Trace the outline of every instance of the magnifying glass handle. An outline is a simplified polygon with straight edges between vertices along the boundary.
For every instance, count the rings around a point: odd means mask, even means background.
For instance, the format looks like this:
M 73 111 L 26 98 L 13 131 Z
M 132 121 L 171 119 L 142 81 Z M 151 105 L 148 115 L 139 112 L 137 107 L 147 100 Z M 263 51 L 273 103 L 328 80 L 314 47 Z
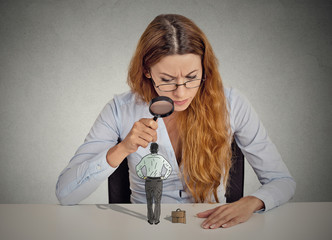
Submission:
M 159 118 L 155 116 L 153 119 L 155 121 Z

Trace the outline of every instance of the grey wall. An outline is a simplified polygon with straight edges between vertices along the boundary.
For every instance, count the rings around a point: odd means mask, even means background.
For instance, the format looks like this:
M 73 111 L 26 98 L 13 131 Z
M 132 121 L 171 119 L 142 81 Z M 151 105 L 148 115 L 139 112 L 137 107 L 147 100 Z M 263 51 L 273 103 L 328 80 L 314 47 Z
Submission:
M 76 0 L 66 1 L 2 1 L 0 5 L 0 121 L 0 203 L 58 203 L 54 193 L 57 178 L 87 134 L 95 119 L 105 104 L 116 94 L 129 89 L 125 82 L 127 67 L 140 35 L 152 19 L 160 13 L 179 13 L 193 19 L 207 35 L 220 62 L 220 71 L 226 86 L 238 88 L 252 103 L 297 182 L 297 191 L 293 201 L 332 201 L 331 154 L 330 140 L 331 128 L 331 46 L 332 40 L 331 21 L 332 1 L 268 1 L 264 0 L 218 1 L 167 1 L 163 0 L 135 1 L 80 1 Z M 83 203 L 107 203 L 107 187 L 106 182 Z M 259 185 L 253 171 L 247 166 L 245 192 L 250 193 Z

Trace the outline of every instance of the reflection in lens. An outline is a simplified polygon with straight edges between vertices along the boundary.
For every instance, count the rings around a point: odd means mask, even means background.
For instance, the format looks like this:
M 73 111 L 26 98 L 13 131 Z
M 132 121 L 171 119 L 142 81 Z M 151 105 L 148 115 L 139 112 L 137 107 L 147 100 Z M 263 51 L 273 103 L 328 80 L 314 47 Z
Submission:
M 159 96 L 155 98 L 154 98 L 151 100 L 149 109 L 150 113 L 154 116 L 154 120 L 155 120 L 159 117 L 166 117 L 173 113 L 174 109 L 174 105 L 173 101 L 169 97 L 163 96 Z
M 156 115 L 162 115 L 166 114 L 171 111 L 173 107 L 172 103 L 164 101 L 159 101 L 152 104 L 151 105 L 150 110 Z

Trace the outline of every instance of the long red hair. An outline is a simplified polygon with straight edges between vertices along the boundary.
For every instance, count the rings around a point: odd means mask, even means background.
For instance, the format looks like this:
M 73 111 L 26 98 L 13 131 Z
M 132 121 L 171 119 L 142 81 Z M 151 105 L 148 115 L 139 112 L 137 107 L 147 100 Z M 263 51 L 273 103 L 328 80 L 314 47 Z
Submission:
M 148 102 L 157 95 L 151 81 L 145 74 L 149 72 L 150 68 L 164 57 L 168 55 L 193 53 L 202 57 L 203 77 L 205 80 L 200 87 L 195 97 L 188 108 L 184 111 L 180 112 L 176 119 L 178 123 L 182 145 L 182 156 L 181 163 L 184 179 L 188 188 L 196 202 L 212 202 L 212 195 L 218 203 L 217 189 L 223 179 L 223 184 L 226 190 L 227 182 L 231 165 L 231 135 L 227 105 L 222 82 L 218 69 L 218 62 L 210 44 L 205 35 L 191 20 L 181 15 L 168 14 L 157 16 L 148 26 L 142 35 L 138 43 L 136 50 L 129 66 L 128 77 L 127 81 L 133 92 L 144 101 Z

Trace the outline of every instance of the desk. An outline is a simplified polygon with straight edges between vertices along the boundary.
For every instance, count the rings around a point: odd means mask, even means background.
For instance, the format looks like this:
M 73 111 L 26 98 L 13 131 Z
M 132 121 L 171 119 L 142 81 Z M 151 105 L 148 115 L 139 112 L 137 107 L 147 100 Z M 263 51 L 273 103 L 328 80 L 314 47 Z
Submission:
M 203 204 L 162 204 L 161 222 L 157 225 L 149 225 L 146 220 L 146 205 L 142 204 L 82 205 L 71 206 L 28 204 L 0 204 L 0 240 L 46 240 L 87 239 L 91 240 L 116 239 L 122 240 L 127 239 L 151 239 L 160 240 L 165 239 L 169 240 L 176 239 L 198 239 L 202 240 L 219 239 L 229 240 L 236 239 L 250 239 L 307 240 L 314 240 L 331 239 L 332 233 L 332 202 L 318 203 L 289 203 L 262 214 L 256 213 L 245 223 L 226 229 L 205 230 L 200 227 L 202 219 L 195 217 L 196 213 L 215 207 L 217 205 Z M 187 224 L 171 223 L 171 212 L 179 208 L 186 210 Z

